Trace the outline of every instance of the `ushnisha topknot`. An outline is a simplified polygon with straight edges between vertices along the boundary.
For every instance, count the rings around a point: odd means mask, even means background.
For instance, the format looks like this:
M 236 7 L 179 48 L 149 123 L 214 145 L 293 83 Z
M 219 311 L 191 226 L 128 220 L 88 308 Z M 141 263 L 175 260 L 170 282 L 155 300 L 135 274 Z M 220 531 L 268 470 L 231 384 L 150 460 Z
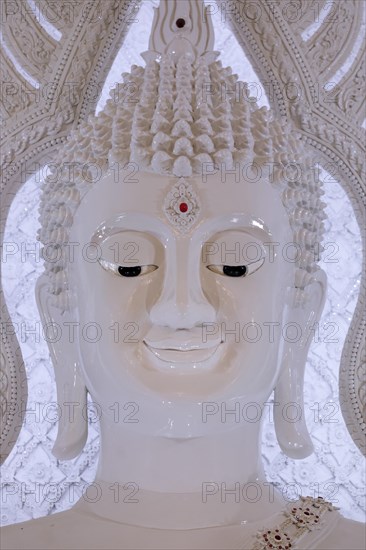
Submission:
M 312 274 L 317 270 L 325 217 L 321 183 L 316 181 L 311 159 L 291 127 L 276 120 L 267 108 L 259 108 L 249 96 L 248 86 L 217 60 L 219 53 L 212 51 L 214 41 L 212 25 L 209 14 L 205 13 L 206 23 L 202 23 L 202 11 L 200 15 L 200 30 L 195 27 L 194 10 L 204 9 L 202 2 L 187 0 L 176 4 L 177 19 L 164 20 L 165 1 L 156 9 L 149 51 L 143 54 L 147 67 L 132 66 L 131 71 L 122 75 L 123 82 L 114 89 L 104 109 L 74 130 L 56 158 L 51 172 L 44 182 L 40 211 L 41 227 L 38 238 L 44 245 L 45 268 L 50 278 L 50 292 L 54 298 L 54 304 L 64 310 L 71 307 L 67 272 L 69 231 L 76 211 L 84 196 L 101 175 L 116 166 L 134 162 L 140 172 L 153 172 L 165 176 L 188 179 L 202 177 L 203 166 L 210 166 L 214 170 L 230 170 L 253 166 L 279 190 L 293 230 L 293 241 L 300 253 L 296 255 L 296 268 L 295 286 L 302 290 L 312 279 Z M 178 19 L 186 21 L 184 27 L 174 26 Z

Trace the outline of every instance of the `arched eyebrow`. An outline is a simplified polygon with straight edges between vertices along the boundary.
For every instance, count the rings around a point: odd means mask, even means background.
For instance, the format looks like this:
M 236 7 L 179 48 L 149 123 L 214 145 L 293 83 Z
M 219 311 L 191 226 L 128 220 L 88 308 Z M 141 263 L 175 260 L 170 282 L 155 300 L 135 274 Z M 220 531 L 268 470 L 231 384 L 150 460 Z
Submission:
M 143 233 L 151 235 L 158 238 L 162 242 L 168 243 L 174 236 L 170 228 L 159 218 L 138 212 L 125 212 L 102 223 L 96 230 L 91 237 L 91 242 L 100 245 L 108 238 L 114 235 L 128 231 L 130 232 Z
M 263 242 L 272 242 L 272 234 L 267 225 L 260 218 L 254 218 L 243 212 L 226 214 L 201 222 L 194 228 L 185 235 L 176 235 L 171 227 L 161 218 L 138 212 L 133 212 L 129 211 L 120 214 L 102 223 L 92 235 L 90 242 L 100 245 L 109 237 L 126 231 L 144 233 L 151 235 L 159 239 L 159 241 L 166 245 L 177 238 L 189 238 L 196 243 L 203 242 L 216 233 L 229 230 L 239 230 L 247 233 Z
M 269 228 L 261 219 L 248 216 L 248 214 L 240 212 L 241 213 L 234 213 L 221 216 L 208 220 L 199 225 L 193 236 L 194 240 L 199 240 L 204 241 L 208 239 L 214 234 L 232 230 L 244 232 L 258 239 L 263 242 L 272 242 L 272 234 Z

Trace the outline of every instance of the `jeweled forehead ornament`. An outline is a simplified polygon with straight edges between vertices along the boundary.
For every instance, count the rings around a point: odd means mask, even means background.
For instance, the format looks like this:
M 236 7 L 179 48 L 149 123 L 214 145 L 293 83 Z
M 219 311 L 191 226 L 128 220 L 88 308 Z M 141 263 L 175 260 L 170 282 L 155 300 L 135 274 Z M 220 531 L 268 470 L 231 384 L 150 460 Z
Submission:
M 182 234 L 187 233 L 196 222 L 199 216 L 200 210 L 200 204 L 198 196 L 191 185 L 183 178 L 180 178 L 169 191 L 164 202 L 163 208 L 165 215 L 169 221 L 178 232 Z

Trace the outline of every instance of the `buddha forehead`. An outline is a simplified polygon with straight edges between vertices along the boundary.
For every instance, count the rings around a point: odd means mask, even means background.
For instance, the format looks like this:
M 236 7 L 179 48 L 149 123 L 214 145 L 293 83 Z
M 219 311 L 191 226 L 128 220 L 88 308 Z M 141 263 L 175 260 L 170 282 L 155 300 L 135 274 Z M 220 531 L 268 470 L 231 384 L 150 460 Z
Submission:
M 128 220 L 133 220 L 130 230 L 148 230 L 146 219 L 155 220 L 172 233 L 175 225 L 166 214 L 166 206 L 167 198 L 180 184 L 189 185 L 197 205 L 191 229 L 183 234 L 178 231 L 175 233 L 182 237 L 191 235 L 200 231 L 203 225 L 207 226 L 208 221 L 217 221 L 211 226 L 218 231 L 227 229 L 231 226 L 235 226 L 239 229 L 251 229 L 255 232 L 263 233 L 262 237 L 277 240 L 290 239 L 292 234 L 287 213 L 282 203 L 280 191 L 264 178 L 254 183 L 243 178 L 238 179 L 232 174 L 215 173 L 207 176 L 198 176 L 182 179 L 172 176 L 136 171 L 131 177 L 131 170 L 125 177 L 117 176 L 114 171 L 109 171 L 85 195 L 76 213 L 72 230 L 74 237 L 87 243 L 95 231 L 106 223 L 110 226 L 117 225 L 121 214 L 126 214 L 126 224 L 128 229 Z M 144 223 L 139 227 L 139 218 L 133 214 L 146 215 Z M 184 206 L 184 196 L 181 202 Z

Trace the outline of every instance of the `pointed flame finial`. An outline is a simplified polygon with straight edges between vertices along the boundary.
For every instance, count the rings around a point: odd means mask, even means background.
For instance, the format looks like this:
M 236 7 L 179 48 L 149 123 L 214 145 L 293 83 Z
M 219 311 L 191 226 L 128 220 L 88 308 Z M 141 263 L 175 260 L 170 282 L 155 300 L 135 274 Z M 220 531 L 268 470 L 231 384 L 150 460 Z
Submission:
M 162 55 L 171 54 L 176 61 L 183 55 L 191 54 L 195 60 L 207 52 L 212 52 L 214 45 L 214 31 L 210 13 L 207 7 L 205 7 L 203 0 L 161 0 L 158 8 L 154 8 L 155 12 L 149 44 L 149 51 Z

